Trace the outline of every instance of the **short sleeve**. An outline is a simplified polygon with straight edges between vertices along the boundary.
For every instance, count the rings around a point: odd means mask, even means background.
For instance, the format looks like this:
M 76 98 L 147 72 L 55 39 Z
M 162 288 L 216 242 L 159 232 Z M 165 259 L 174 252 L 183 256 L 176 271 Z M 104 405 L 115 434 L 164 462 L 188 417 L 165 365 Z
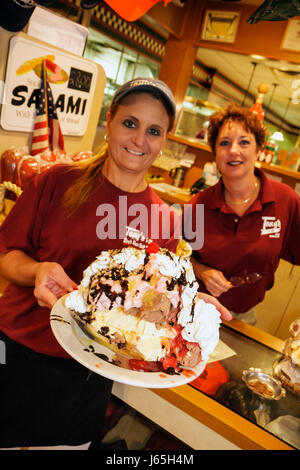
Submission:
M 12 209 L 0 227 L 0 252 L 5 253 L 14 250 L 21 250 L 25 252 L 31 257 L 36 258 L 36 251 L 38 247 L 40 231 L 47 213 L 47 209 L 53 193 L 53 176 L 52 172 L 46 172 L 42 174 L 35 176 L 17 200 Z

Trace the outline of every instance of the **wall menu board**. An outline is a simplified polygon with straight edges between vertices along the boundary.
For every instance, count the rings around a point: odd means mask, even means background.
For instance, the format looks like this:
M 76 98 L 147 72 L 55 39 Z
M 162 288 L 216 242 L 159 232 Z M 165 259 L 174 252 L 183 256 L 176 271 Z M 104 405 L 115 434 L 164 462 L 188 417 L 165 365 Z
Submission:
M 89 120 L 98 71 L 97 64 L 80 57 L 25 37 L 19 36 L 13 36 L 10 41 L 5 81 L 5 101 L 2 106 L 1 115 L 1 125 L 3 129 L 22 132 L 32 132 L 36 107 L 41 82 L 40 78 L 43 61 L 46 67 L 47 79 L 51 89 L 61 128 L 63 134 L 81 136 L 85 134 Z

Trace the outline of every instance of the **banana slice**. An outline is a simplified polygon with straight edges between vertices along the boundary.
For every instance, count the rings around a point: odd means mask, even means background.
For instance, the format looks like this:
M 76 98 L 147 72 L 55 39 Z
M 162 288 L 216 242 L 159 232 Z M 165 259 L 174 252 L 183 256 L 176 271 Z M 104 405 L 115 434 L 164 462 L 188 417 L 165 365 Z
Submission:
M 181 239 L 180 239 L 177 246 L 176 254 L 181 257 L 186 258 L 190 257 L 192 253 L 192 249 L 190 245 L 185 240 Z
M 33 69 L 38 65 L 39 65 L 46 59 L 51 60 L 49 61 L 54 61 L 55 57 L 54 55 L 48 55 L 41 57 L 32 59 L 27 61 L 17 69 L 16 73 L 17 75 L 21 75 L 29 72 Z

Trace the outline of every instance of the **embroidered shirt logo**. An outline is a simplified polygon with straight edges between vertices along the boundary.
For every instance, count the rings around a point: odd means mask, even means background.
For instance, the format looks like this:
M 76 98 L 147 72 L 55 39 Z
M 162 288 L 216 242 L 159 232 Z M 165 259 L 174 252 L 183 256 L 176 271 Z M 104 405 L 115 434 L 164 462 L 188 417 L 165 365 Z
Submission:
M 270 238 L 278 238 L 280 237 L 281 223 L 280 219 L 277 219 L 273 216 L 264 216 L 262 217 L 263 221 L 263 226 L 261 230 L 261 235 L 269 235 Z
M 136 229 L 129 226 L 126 226 L 126 234 L 124 240 L 124 244 L 132 245 L 138 248 L 143 249 L 147 248 L 152 242 L 152 240 L 147 237 L 140 231 Z

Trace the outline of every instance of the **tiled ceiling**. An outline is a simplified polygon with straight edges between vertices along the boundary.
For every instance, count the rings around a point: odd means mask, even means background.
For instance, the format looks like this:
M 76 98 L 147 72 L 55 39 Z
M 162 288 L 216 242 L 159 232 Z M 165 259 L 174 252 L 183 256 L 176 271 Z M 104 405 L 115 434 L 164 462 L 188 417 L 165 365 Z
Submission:
M 226 84 L 226 80 L 222 81 L 223 90 L 230 95 L 234 92 L 230 82 L 232 82 L 240 87 L 245 91 L 249 88 L 249 93 L 255 97 L 258 93 L 257 87 L 261 83 L 267 83 L 270 85 L 269 92 L 265 95 L 264 104 L 265 114 L 271 118 L 272 114 L 275 113 L 274 119 L 280 122 L 281 118 L 285 116 L 285 121 L 294 126 L 300 128 L 300 115 L 299 110 L 300 104 L 293 103 L 296 98 L 300 99 L 300 90 L 297 92 L 300 87 L 300 64 L 290 63 L 284 60 L 262 59 L 257 59 L 251 56 L 200 47 L 198 50 L 197 60 L 208 67 L 216 68 L 218 72 L 230 81 Z M 251 100 L 246 100 L 243 105 L 251 104 Z M 286 113 L 287 105 L 290 99 L 290 104 Z M 239 99 L 241 99 L 241 93 L 238 93 Z M 266 111 L 269 105 L 271 111 Z M 299 84 L 294 83 L 299 79 Z M 249 85 L 252 74 L 252 80 L 249 87 Z M 255 67 L 253 61 L 257 64 Z

